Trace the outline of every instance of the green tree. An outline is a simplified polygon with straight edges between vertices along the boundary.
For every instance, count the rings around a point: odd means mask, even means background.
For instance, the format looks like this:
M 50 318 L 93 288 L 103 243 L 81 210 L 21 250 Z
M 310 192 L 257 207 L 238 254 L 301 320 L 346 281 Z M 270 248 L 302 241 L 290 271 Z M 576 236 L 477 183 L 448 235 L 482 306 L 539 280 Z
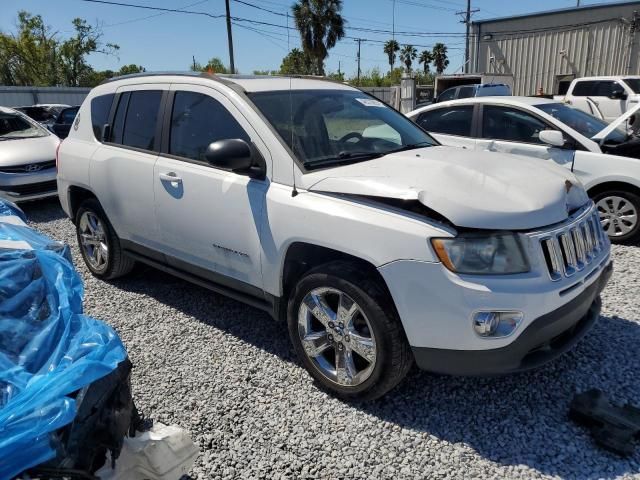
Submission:
M 130 65 L 125 65 L 121 67 L 118 73 L 118 75 L 125 75 L 145 72 L 146 70 L 143 66 L 132 64 L 128 64 Z
M 396 58 L 396 54 L 400 49 L 398 42 L 394 40 L 390 40 L 385 42 L 383 50 L 388 57 L 388 62 L 390 67 L 390 71 L 393 70 Z
M 430 63 L 433 61 L 433 57 L 432 52 L 431 52 L 427 50 L 423 50 L 420 54 L 418 61 L 421 64 L 423 64 L 423 72 L 425 76 L 429 73 L 430 69 L 429 68 Z
M 404 45 L 400 52 L 400 57 L 401 61 L 405 64 L 407 74 L 410 73 L 413 61 L 417 56 L 417 50 L 414 46 L 410 45 Z
M 432 54 L 433 60 L 434 65 L 438 74 L 442 74 L 449 65 L 449 61 L 447 55 L 447 47 L 442 43 L 436 43 L 433 48 Z
M 193 63 L 190 68 L 193 71 L 210 72 L 216 74 L 216 73 L 225 74 L 231 73 L 229 68 L 225 66 L 222 60 L 218 57 L 214 57 L 209 60 L 207 64 L 203 65 L 198 62 Z
M 341 15 L 342 5 L 342 0 L 300 0 L 292 6 L 292 10 L 295 24 L 300 34 L 303 50 L 313 61 L 313 74 L 324 75 L 324 62 L 328 55 L 328 51 L 335 46 L 337 42 L 344 37 L 345 33 L 344 29 L 345 23 Z
M 309 75 L 314 73 L 313 63 L 311 58 L 304 52 L 294 47 L 283 59 L 280 68 L 280 74 L 301 75 Z

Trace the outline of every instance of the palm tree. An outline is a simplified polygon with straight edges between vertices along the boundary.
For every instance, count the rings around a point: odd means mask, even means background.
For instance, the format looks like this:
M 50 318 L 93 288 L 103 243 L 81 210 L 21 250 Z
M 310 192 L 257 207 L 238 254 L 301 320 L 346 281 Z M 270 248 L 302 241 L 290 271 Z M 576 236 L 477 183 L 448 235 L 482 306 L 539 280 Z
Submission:
M 315 73 L 319 75 L 324 75 L 324 61 L 328 55 L 328 50 L 334 47 L 338 41 L 345 36 L 344 21 L 340 13 L 342 9 L 342 0 L 300 0 L 292 6 L 292 10 L 296 27 L 299 31 L 304 52 L 313 60 Z
M 400 59 L 405 65 L 407 73 L 411 72 L 411 68 L 413 60 L 415 60 L 417 56 L 417 50 L 414 46 L 410 45 L 404 45 L 400 52 Z
M 418 59 L 419 63 L 423 64 L 423 68 L 425 76 L 429 71 L 429 64 L 433 61 L 433 57 L 432 52 L 431 52 L 427 50 L 423 50 L 420 54 L 419 58 Z
M 449 61 L 447 57 L 447 47 L 442 43 L 436 43 L 433 48 L 432 54 L 433 58 L 433 62 L 435 67 L 438 74 L 442 74 L 449 64 Z
M 393 70 L 396 58 L 396 54 L 400 49 L 398 42 L 394 40 L 390 40 L 384 43 L 384 53 L 387 54 L 390 67 L 390 70 Z

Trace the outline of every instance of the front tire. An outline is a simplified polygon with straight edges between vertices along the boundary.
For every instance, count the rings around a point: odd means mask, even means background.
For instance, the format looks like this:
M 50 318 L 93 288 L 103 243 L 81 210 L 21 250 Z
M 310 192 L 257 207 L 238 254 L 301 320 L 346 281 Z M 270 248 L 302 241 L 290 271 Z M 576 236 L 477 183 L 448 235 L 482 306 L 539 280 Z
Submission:
M 292 343 L 301 362 L 321 387 L 342 398 L 350 400 L 370 400 L 380 397 L 396 386 L 405 376 L 413 361 L 411 350 L 392 302 L 380 283 L 366 275 L 352 263 L 340 261 L 324 265 L 311 270 L 298 283 L 289 300 L 288 309 L 288 327 Z
M 127 274 L 132 270 L 135 262 L 124 254 L 120 245 L 120 241 L 98 201 L 94 199 L 88 199 L 81 204 L 76 213 L 75 221 L 78 244 L 84 261 L 87 267 L 94 276 L 106 280 L 114 279 Z
M 640 238 L 640 224 L 638 216 L 640 212 L 640 197 L 630 192 L 622 190 L 612 190 L 599 193 L 595 195 L 593 199 L 597 207 L 603 229 L 612 243 L 624 244 L 637 242 Z

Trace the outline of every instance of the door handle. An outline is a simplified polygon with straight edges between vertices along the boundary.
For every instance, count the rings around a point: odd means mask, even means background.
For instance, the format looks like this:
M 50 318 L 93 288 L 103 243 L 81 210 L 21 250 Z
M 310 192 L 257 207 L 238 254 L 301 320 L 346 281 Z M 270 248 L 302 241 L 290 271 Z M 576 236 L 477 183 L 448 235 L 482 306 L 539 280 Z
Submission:
M 176 173 L 174 172 L 169 172 L 167 173 L 160 173 L 159 176 L 160 180 L 175 183 L 180 183 L 182 182 L 182 178 L 178 177 Z

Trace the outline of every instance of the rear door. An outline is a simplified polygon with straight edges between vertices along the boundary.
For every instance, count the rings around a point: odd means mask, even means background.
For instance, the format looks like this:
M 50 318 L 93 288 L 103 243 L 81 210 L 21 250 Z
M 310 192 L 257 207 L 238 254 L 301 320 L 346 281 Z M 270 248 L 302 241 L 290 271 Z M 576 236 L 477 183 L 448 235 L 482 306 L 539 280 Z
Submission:
M 477 140 L 476 149 L 520 155 L 522 155 L 551 161 L 570 169 L 574 156 L 574 150 L 549 146 L 540 140 L 539 133 L 543 130 L 558 130 L 557 128 L 532 113 L 518 107 L 484 104 L 479 115 L 480 121 L 480 136 Z
M 90 178 L 91 186 L 120 238 L 136 244 L 154 248 L 158 246 L 159 232 L 154 216 L 154 167 L 160 147 L 160 137 L 163 99 L 168 93 L 169 84 L 123 86 L 118 89 L 110 117 L 110 134 L 106 140 L 96 151 L 92 158 L 90 170 Z
M 155 166 L 153 185 L 155 193 L 155 213 L 164 251 L 170 264 L 200 277 L 257 295 L 262 295 L 261 252 L 259 235 L 268 180 L 251 179 L 246 175 L 215 167 L 207 162 L 204 153 L 211 142 L 227 139 L 241 139 L 254 144 L 270 166 L 269 152 L 241 112 L 220 92 L 213 88 L 202 86 L 174 84 L 167 102 L 165 117 L 162 152 Z
M 439 142 L 445 145 L 473 149 L 475 148 L 475 140 L 472 136 L 474 109 L 474 105 L 452 105 L 426 111 L 419 114 L 414 120 L 417 124 L 434 136 Z

